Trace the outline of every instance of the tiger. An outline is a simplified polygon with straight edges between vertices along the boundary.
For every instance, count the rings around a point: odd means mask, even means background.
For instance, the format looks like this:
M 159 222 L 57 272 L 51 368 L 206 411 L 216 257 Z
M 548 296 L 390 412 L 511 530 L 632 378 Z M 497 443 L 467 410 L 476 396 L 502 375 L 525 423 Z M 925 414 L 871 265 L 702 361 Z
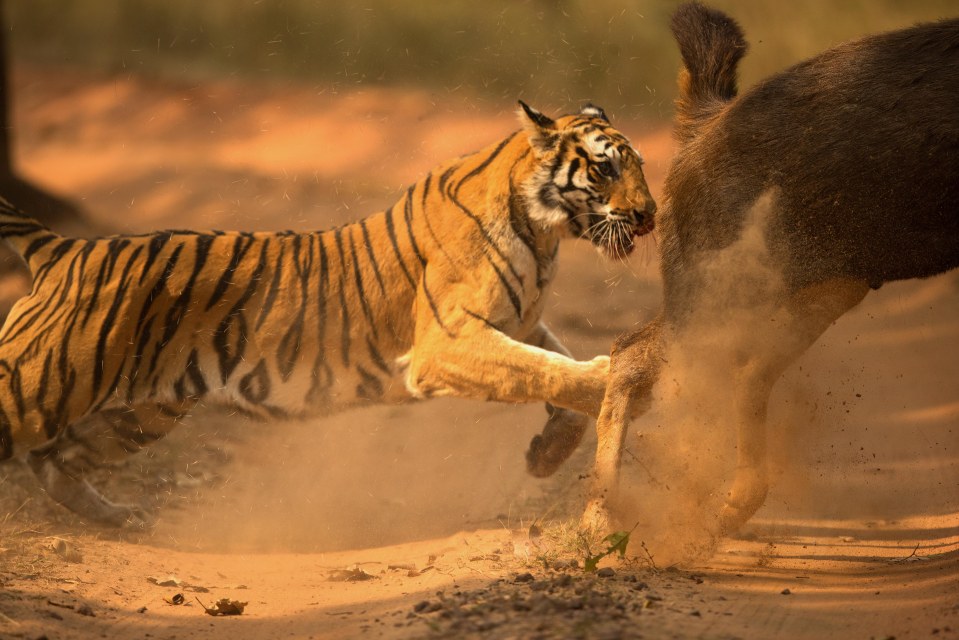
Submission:
M 55 501 L 88 520 L 108 526 L 149 523 L 153 515 L 138 505 L 113 502 L 84 478 L 93 470 L 157 442 L 199 405 L 228 408 L 255 419 L 304 419 L 367 404 L 449 396 L 513 403 L 543 401 L 550 417 L 527 451 L 527 467 L 535 476 L 551 474 L 576 448 L 589 418 L 598 415 L 609 371 L 608 355 L 578 362 L 541 321 L 546 294 L 556 273 L 559 240 L 568 237 L 586 238 L 610 259 L 624 259 L 654 226 L 655 204 L 644 178 L 642 157 L 597 105 L 554 119 L 520 101 L 521 129 L 483 150 L 443 163 L 405 191 L 395 205 L 358 221 L 320 232 L 271 232 L 170 230 L 87 239 L 62 237 L 4 200 L 0 206 L 0 236 L 25 260 L 34 279 L 31 293 L 17 300 L 0 330 L 0 460 L 13 457 L 15 438 L 44 491 Z

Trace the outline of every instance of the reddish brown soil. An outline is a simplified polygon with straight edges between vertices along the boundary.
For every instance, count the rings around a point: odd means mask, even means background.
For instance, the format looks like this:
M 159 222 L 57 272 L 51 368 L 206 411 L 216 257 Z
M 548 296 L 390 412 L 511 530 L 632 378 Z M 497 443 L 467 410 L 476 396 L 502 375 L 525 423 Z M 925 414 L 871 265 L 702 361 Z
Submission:
M 641 521 L 632 535 L 629 561 L 603 560 L 613 575 L 583 574 L 584 548 L 573 527 L 595 437 L 590 437 L 562 471 L 546 482 L 525 475 L 522 452 L 545 418 L 542 408 L 447 400 L 357 411 L 307 423 L 256 425 L 213 413 L 195 416 L 168 440 L 100 479 L 110 495 L 153 501 L 160 517 L 154 530 L 123 533 L 91 527 L 49 503 L 20 464 L 0 465 L 0 638 L 247 638 L 452 637 L 955 638 L 959 634 L 959 280 L 955 275 L 885 287 L 833 327 L 780 384 L 771 407 L 777 481 L 765 506 L 741 534 L 680 569 L 664 567 L 672 551 L 649 540 L 651 557 L 639 546 L 654 523 Z M 91 77 L 72 71 L 20 67 L 15 74 L 17 161 L 26 177 L 79 203 L 98 226 L 125 232 L 170 227 L 255 229 L 321 228 L 356 218 L 387 205 L 434 163 L 499 139 L 516 126 L 510 105 L 492 111 L 446 95 L 367 89 L 330 96 L 302 87 L 224 84 L 172 86 L 131 77 Z M 626 264 L 604 264 L 589 247 L 568 243 L 547 319 L 581 358 L 606 351 L 615 335 L 653 316 L 661 298 L 655 247 L 651 240 Z M 671 150 L 668 133 L 613 114 L 648 159 L 647 173 L 656 196 Z M 241 617 L 207 617 L 196 598 L 208 606 L 222 597 L 248 602 Z M 653 480 L 631 488 L 641 500 L 681 500 Z M 650 438 L 669 441 L 669 433 L 652 427 Z M 180 606 L 165 602 L 179 592 L 187 598 Z M 338 575 L 371 579 L 335 582 Z M 635 461 L 627 472 L 643 477 Z

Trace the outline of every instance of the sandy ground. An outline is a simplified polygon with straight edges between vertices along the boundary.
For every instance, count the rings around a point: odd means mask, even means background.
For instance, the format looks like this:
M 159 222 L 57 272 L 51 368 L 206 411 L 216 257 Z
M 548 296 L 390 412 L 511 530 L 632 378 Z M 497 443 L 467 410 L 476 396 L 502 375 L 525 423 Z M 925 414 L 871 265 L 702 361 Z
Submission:
M 546 482 L 525 475 L 522 452 L 545 418 L 543 408 L 448 400 L 356 411 L 309 423 L 250 424 L 222 415 L 200 413 L 170 438 L 100 479 L 110 495 L 150 501 L 160 517 L 152 531 L 119 531 L 93 528 L 48 502 L 19 463 L 0 465 L 0 638 L 345 638 L 356 637 L 625 638 L 959 638 L 959 276 L 886 286 L 845 317 L 788 373 L 773 396 L 771 422 L 776 483 L 765 506 L 739 536 L 702 549 L 697 559 L 672 567 L 673 550 L 645 533 L 664 528 L 654 515 L 636 523 L 626 560 L 605 558 L 599 575 L 583 573 L 583 560 L 603 547 L 579 537 L 574 528 L 594 439 L 591 435 L 564 469 Z M 81 205 L 96 225 L 123 232 L 168 227 L 266 229 L 327 227 L 385 207 L 436 162 L 497 140 L 515 127 L 511 107 L 479 109 L 457 96 L 375 89 L 331 95 L 307 87 L 163 84 L 132 77 L 93 77 L 71 70 L 17 68 L 15 75 L 17 158 L 24 175 Z M 615 335 L 652 317 L 661 297 L 654 244 L 651 240 L 626 264 L 606 264 L 588 247 L 567 243 L 547 320 L 579 357 L 605 352 Z M 667 132 L 612 114 L 647 158 L 647 175 L 657 196 L 671 149 Z M 654 504 L 684 501 L 640 454 L 627 465 L 637 500 Z M 248 603 L 241 616 L 207 616 L 202 609 L 223 597 Z M 669 430 L 643 421 L 636 428 L 668 448 Z M 688 531 L 666 527 L 669 537 L 685 538 Z

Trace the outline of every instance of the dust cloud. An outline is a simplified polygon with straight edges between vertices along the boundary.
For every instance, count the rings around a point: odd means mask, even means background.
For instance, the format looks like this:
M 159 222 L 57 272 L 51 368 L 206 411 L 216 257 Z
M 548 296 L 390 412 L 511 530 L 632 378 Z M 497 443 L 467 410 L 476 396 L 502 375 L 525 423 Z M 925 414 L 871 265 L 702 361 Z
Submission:
M 771 489 L 765 505 L 745 529 L 804 519 L 874 519 L 881 523 L 952 511 L 959 486 L 959 460 L 955 377 L 956 365 L 938 356 L 939 349 L 957 345 L 955 321 L 939 319 L 955 308 L 956 274 L 922 283 L 901 283 L 886 287 L 841 319 L 789 369 L 773 390 L 767 424 Z M 771 258 L 765 239 L 766 222 L 776 207 L 774 193 L 767 193 L 748 211 L 740 239 L 700 264 L 706 292 L 683 334 L 672 338 L 650 412 L 635 421 L 626 442 L 621 495 L 615 510 L 620 525 L 642 542 L 659 567 L 703 560 L 715 551 L 717 518 L 736 468 L 736 425 L 732 394 L 737 370 L 745 361 L 747 343 L 771 352 L 777 348 L 775 327 L 783 318 L 776 302 L 783 290 L 782 276 Z M 924 327 L 905 343 L 893 337 L 897 326 Z M 911 419 L 906 407 L 928 407 L 923 424 Z M 910 304 L 902 292 L 924 301 Z
M 406 405 L 357 409 L 315 420 L 269 424 L 222 425 L 210 439 L 219 447 L 226 446 L 233 456 L 212 488 L 202 488 L 188 498 L 188 515 L 167 504 L 152 536 L 157 543 L 197 549 L 225 551 L 310 552 L 366 548 L 445 536 L 463 530 L 519 526 L 530 504 L 542 500 L 543 485 L 526 476 L 523 453 L 532 433 L 543 425 L 547 415 L 541 406 L 510 406 L 441 399 Z M 221 416 L 195 417 L 193 425 L 184 425 L 183 432 L 199 428 L 196 422 L 222 423 Z M 195 451 L 194 434 L 183 434 L 185 452 Z M 230 444 L 226 432 L 232 432 L 237 442 Z
M 663 371 L 653 390 L 653 409 L 635 423 L 635 436 L 628 439 L 618 517 L 626 528 L 634 527 L 657 564 L 667 565 L 707 557 L 717 541 L 711 533 L 735 465 L 736 442 L 732 386 L 749 342 L 759 340 L 765 349 L 774 347 L 765 330 L 777 310 L 774 302 L 782 288 L 782 277 L 772 262 L 765 239 L 766 222 L 775 204 L 772 193 L 762 196 L 748 212 L 740 238 L 697 264 L 705 292 L 682 334 L 669 338 Z

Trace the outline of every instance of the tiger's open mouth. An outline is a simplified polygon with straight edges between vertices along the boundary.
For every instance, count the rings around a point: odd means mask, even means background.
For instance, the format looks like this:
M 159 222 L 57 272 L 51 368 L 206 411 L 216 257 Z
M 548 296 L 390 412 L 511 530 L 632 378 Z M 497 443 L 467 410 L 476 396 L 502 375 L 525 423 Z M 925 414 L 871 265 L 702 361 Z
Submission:
M 634 219 L 620 215 L 611 214 L 605 216 L 591 227 L 590 241 L 606 258 L 619 260 L 624 259 L 630 255 L 636 247 L 636 238 L 646 235 L 654 229 L 654 223 L 651 217 L 645 218 L 638 226 Z

